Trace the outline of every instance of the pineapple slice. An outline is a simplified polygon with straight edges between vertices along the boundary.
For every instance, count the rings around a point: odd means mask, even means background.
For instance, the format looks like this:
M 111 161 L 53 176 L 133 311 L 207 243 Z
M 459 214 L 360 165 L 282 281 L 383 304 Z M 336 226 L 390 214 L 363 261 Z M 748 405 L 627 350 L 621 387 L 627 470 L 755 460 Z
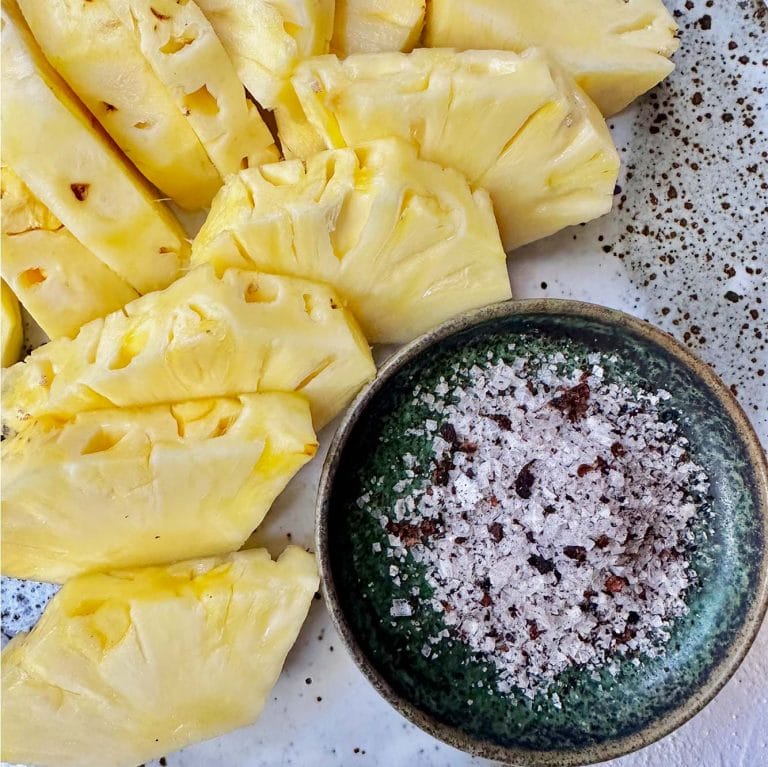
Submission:
M 19 0 L 20 7 L 36 39 L 48 60 L 76 93 L 105 129 L 147 179 L 181 206 L 190 209 L 207 207 L 221 184 L 221 178 L 195 133 L 163 84 L 157 77 L 142 53 L 131 30 L 119 23 L 106 0 L 75 2 L 68 0 Z
M 521 56 L 508 52 L 472 51 L 460 53 L 446 49 L 418 49 L 411 53 L 360 54 L 341 61 L 332 55 L 307 60 L 299 65 L 292 81 L 306 117 L 328 147 L 355 146 L 370 140 L 393 136 L 414 142 L 423 158 L 463 172 L 472 184 L 485 188 L 491 195 L 505 248 L 509 250 L 558 231 L 565 226 L 585 222 L 610 211 L 619 165 L 618 155 L 601 114 L 570 79 L 554 66 L 543 52 L 531 49 Z
M 334 0 L 198 0 L 198 4 L 218 36 L 232 60 L 240 79 L 258 103 L 274 112 L 283 151 L 286 157 L 308 156 L 324 148 L 322 142 L 306 121 L 288 81 L 297 63 L 306 58 L 327 53 L 333 30 Z
M 13 288 L 27 310 L 46 334 L 51 338 L 74 335 L 84 323 L 118 309 L 138 296 L 135 290 L 100 261 L 68 232 L 58 220 L 31 192 L 14 172 L 6 166 L 1 169 L 2 191 L 2 276 Z
M 196 0 L 198 5 L 212 26 L 232 60 L 240 79 L 251 94 L 264 108 L 273 109 L 281 104 L 289 77 L 300 60 L 328 52 L 333 28 L 334 0 Z
M 532 46 L 543 46 L 558 59 L 606 116 L 619 112 L 635 99 L 665 78 L 675 67 L 669 59 L 680 45 L 676 38 L 677 24 L 660 0 L 537 0 L 533 3 L 528 0 L 430 0 L 425 33 L 427 45 L 439 47 L 447 46 L 463 49 L 504 49 L 521 52 Z
M 306 616 L 319 582 L 314 556 L 292 545 L 274 562 L 265 550 L 242 551 L 219 558 L 188 561 L 165 568 L 149 568 L 83 576 L 69 581 L 50 602 L 37 626 L 29 634 L 17 636 L 2 652 L 2 760 L 51 767 L 131 767 L 203 739 L 214 737 L 253 722 L 260 714 Z
M 2 4 L 2 156 L 35 195 L 67 228 L 86 247 L 137 291 L 146 292 L 166 286 L 177 277 L 187 258 L 188 246 L 184 232 L 169 210 L 155 199 L 153 191 L 119 153 L 108 139 L 92 122 L 92 118 L 43 57 L 14 2 L 8 0 Z
M 168 563 L 191 557 L 221 554 L 241 548 L 290 479 L 315 453 L 317 446 L 307 400 L 297 394 L 269 393 L 158 406 L 82 413 L 58 428 L 37 423 L 2 445 L 2 573 L 15 577 L 61 583 L 82 572 Z
M 214 201 L 210 215 L 193 244 L 192 263 L 212 262 L 219 274 L 229 266 L 304 277 L 335 285 L 358 319 L 369 341 L 391 343 L 407 341 L 462 311 L 511 297 L 505 257 L 490 201 L 484 190 L 472 191 L 461 173 L 418 159 L 414 146 L 394 138 L 353 149 L 330 150 L 310 158 L 305 165 L 299 160 L 253 168 L 231 177 Z
M 410 51 L 416 46 L 421 36 L 425 15 L 425 0 L 361 0 L 337 0 L 333 36 L 331 43 L 331 51 L 342 57 L 357 53 L 368 53 L 392 51 Z
M 114 407 L 122 408 L 265 391 L 299 391 L 309 399 L 315 424 L 318 429 L 345 407 L 357 391 L 376 374 L 369 347 L 355 321 L 328 286 L 307 281 L 231 269 L 218 278 L 208 265 L 195 269 L 163 291 L 146 295 L 108 316 L 84 325 L 75 339 L 60 338 L 35 350 L 24 362 L 10 367 L 3 377 L 3 416 L 7 423 L 20 430 L 39 417 L 69 420 L 80 412 Z
M 142 51 L 155 72 L 168 89 L 204 146 L 210 158 L 222 177 L 246 167 L 278 159 L 278 155 L 271 133 L 261 117 L 255 104 L 248 100 L 244 89 L 237 76 L 232 62 L 212 27 L 196 3 L 190 0 L 181 3 L 176 0 L 106 0 L 124 25 L 133 31 Z
M 20 359 L 23 342 L 23 327 L 19 303 L 15 295 L 3 279 L 0 283 L 0 299 L 2 311 L 0 315 L 0 361 L 3 368 L 12 365 Z

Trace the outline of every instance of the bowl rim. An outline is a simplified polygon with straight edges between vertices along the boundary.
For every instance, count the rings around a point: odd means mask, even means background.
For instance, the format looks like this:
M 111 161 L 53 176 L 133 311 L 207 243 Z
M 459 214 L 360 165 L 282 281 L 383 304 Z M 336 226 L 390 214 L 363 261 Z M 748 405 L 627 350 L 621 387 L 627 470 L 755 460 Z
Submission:
M 315 548 L 319 567 L 322 593 L 334 626 L 358 668 L 381 696 L 403 716 L 431 735 L 454 747 L 474 755 L 507 763 L 525 764 L 531 767 L 578 767 L 622 756 L 649 745 L 674 731 L 702 710 L 720 691 L 734 674 L 747 654 L 759 631 L 768 607 L 768 460 L 751 423 L 733 394 L 711 367 L 661 328 L 621 311 L 596 304 L 567 299 L 514 299 L 494 304 L 459 315 L 403 346 L 382 364 L 375 379 L 358 394 L 338 425 L 324 462 L 316 500 Z M 376 669 L 363 651 L 342 610 L 332 572 L 328 534 L 331 493 L 343 451 L 355 425 L 378 393 L 397 372 L 432 346 L 458 333 L 489 321 L 522 314 L 570 316 L 594 320 L 629 331 L 660 347 L 698 377 L 733 422 L 746 450 L 751 471 L 755 479 L 759 510 L 763 521 L 763 548 L 756 589 L 742 625 L 734 636 L 723 658 L 718 661 L 703 684 L 686 701 L 636 732 L 583 747 L 568 749 L 528 749 L 506 746 L 474 737 L 438 720 L 398 693 Z

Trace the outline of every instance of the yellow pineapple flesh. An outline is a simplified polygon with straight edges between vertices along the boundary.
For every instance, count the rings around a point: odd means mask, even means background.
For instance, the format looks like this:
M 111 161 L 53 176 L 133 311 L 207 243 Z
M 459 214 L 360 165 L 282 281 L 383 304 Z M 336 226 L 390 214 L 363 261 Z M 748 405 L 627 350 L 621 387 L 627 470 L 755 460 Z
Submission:
M 331 43 L 331 51 L 342 57 L 358 53 L 368 53 L 392 51 L 411 51 L 417 44 L 421 35 L 425 17 L 425 0 L 337 0 L 334 24 L 334 33 Z
M 187 561 L 164 568 L 148 568 L 82 576 L 69 581 L 49 604 L 37 626 L 29 634 L 16 636 L 2 652 L 2 759 L 7 762 L 33 764 L 42 767 L 132 767 L 193 743 L 250 724 L 258 718 L 280 673 L 287 654 L 298 635 L 319 583 L 314 556 L 291 546 L 274 562 L 265 550 L 248 550 L 217 558 Z
M 297 394 L 273 393 L 156 406 L 82 413 L 60 427 L 37 423 L 2 444 L 2 573 L 7 576 L 60 583 L 83 572 L 168 563 L 191 557 L 218 555 L 241 548 L 293 475 L 316 453 L 317 445 L 307 400 Z
M 273 109 L 281 103 L 288 80 L 299 60 L 328 52 L 333 28 L 334 0 L 196 0 L 198 4 L 220 39 L 231 59 L 242 82 L 254 98 L 265 108 Z
M 2 380 L 5 423 L 21 430 L 35 418 L 68 420 L 80 412 L 108 408 L 123 408 L 266 391 L 299 391 L 309 399 L 316 429 L 331 420 L 376 373 L 370 350 L 356 322 L 330 286 L 299 279 L 231 269 L 216 277 L 209 264 L 195 269 L 163 291 L 148 294 L 104 318 L 84 325 L 75 339 L 60 338 L 35 350 L 25 361 L 9 368 Z
M 221 183 L 221 178 L 201 143 L 169 92 L 153 71 L 143 54 L 132 31 L 119 22 L 106 0 L 75 2 L 68 0 L 19 0 L 20 7 L 45 56 L 142 174 L 163 193 L 185 208 L 192 209 L 207 207 Z
M 5 165 L 0 171 L 2 187 L 2 259 L 0 263 L 3 278 L 7 281 L 35 321 L 50 338 L 74 335 L 84 323 L 112 312 L 138 297 L 138 293 L 100 261 L 68 232 L 58 220 L 31 192 L 16 174 Z
M 176 278 L 186 262 L 188 249 L 185 233 L 168 209 L 156 200 L 156 193 L 127 162 L 45 59 L 31 35 L 15 3 L 10 0 L 2 4 L 2 160 L 11 166 L 32 192 L 83 245 L 135 289 L 141 293 L 164 287 Z
M 676 37 L 677 24 L 660 0 L 535 0 L 430 0 L 425 31 L 425 44 L 435 47 L 452 47 L 462 49 L 500 49 L 521 52 L 536 45 L 545 48 L 563 65 L 606 116 L 619 112 L 636 98 L 664 79 L 674 68 L 670 58 L 680 45 Z
M 619 167 L 618 155 L 601 114 L 576 85 L 541 51 L 531 50 L 522 55 L 508 52 L 484 51 L 457 52 L 445 49 L 418 49 L 411 53 L 360 54 L 341 60 L 331 54 L 301 62 L 292 81 L 306 117 L 327 147 L 355 146 L 376 139 L 397 136 L 416 145 L 422 158 L 463 172 L 471 184 L 485 188 L 491 196 L 505 248 L 509 250 L 551 234 L 568 225 L 586 222 L 609 211 Z
M 373 342 L 405 342 L 462 311 L 511 297 L 505 257 L 490 201 L 484 190 L 473 191 L 460 173 L 419 159 L 412 144 L 392 139 L 350 149 L 329 150 L 308 159 L 267 165 L 232 176 L 214 201 L 210 215 L 193 244 L 192 263 L 212 262 L 218 273 L 232 267 L 299 276 L 333 284 L 359 321 L 367 338 Z
M 278 154 L 272 137 L 255 104 L 248 100 L 243 86 L 237 76 L 233 63 L 207 19 L 193 0 L 182 3 L 172 0 L 106 0 L 123 25 L 133 31 L 144 55 L 156 74 L 166 86 L 202 143 L 215 167 L 223 177 L 246 167 L 278 159 Z
M 0 283 L 0 364 L 5 368 L 17 362 L 20 357 L 23 343 L 23 328 L 19 302 L 10 288 L 3 279 Z

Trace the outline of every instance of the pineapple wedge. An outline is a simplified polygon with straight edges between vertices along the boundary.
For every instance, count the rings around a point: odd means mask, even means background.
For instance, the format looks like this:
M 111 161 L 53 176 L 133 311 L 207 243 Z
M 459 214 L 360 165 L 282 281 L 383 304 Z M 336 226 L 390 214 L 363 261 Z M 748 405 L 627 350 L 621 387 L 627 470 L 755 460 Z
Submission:
M 392 51 L 410 51 L 416 46 L 421 36 L 425 15 L 425 0 L 337 0 L 331 51 L 342 57 L 358 53 L 368 53 Z
M 255 104 L 249 101 L 231 60 L 209 22 L 193 0 L 106 0 L 126 28 L 133 30 L 137 42 L 156 74 L 166 86 L 204 146 L 210 158 L 222 177 L 246 167 L 278 159 L 278 155 L 271 133 L 261 117 Z
M 12 287 L 26 309 L 50 338 L 74 335 L 84 323 L 118 309 L 138 297 L 138 293 L 100 261 L 68 232 L 58 220 L 31 192 L 14 172 L 6 166 L 0 170 L 2 187 L 2 276 Z
M 101 130 L 93 125 L 92 118 L 43 57 L 14 2 L 7 0 L 2 3 L 2 159 L 11 166 L 33 193 L 79 241 L 136 290 L 143 293 L 166 286 L 177 277 L 188 256 L 188 245 L 184 232 L 169 210 L 155 199 L 154 192 L 125 160 Z
M 242 82 L 254 98 L 265 108 L 273 109 L 282 103 L 288 80 L 299 60 L 328 52 L 330 39 L 333 32 L 334 0 L 196 0 L 198 5 L 212 26 L 230 57 Z
M 74 2 L 70 0 L 18 0 L 21 9 L 36 39 L 47 58 L 127 156 L 150 182 L 185 209 L 208 207 L 221 182 L 221 178 L 195 133 L 168 91 L 147 62 L 131 30 L 120 23 L 105 0 Z
M 0 304 L 2 310 L 0 316 L 0 361 L 3 368 L 12 365 L 20 359 L 23 342 L 23 327 L 19 303 L 15 295 L 3 279 L 0 283 Z
M 418 49 L 411 53 L 358 54 L 341 61 L 331 54 L 300 63 L 292 80 L 304 113 L 327 147 L 355 146 L 374 139 L 395 136 L 415 143 L 422 158 L 464 172 L 471 184 L 485 188 L 491 196 L 505 248 L 509 250 L 558 231 L 565 226 L 585 222 L 610 211 L 620 160 L 601 114 L 577 86 L 538 49 L 519 55 L 508 52 L 472 51 L 460 53 L 445 49 Z
M 510 298 L 511 294 L 504 252 L 488 195 L 482 190 L 472 191 L 461 173 L 418 159 L 414 146 L 392 138 L 353 149 L 330 150 L 312 157 L 305 164 L 298 160 L 267 165 L 232 176 L 215 199 L 209 217 L 193 243 L 192 263 L 212 262 L 218 273 L 233 267 L 299 276 L 332 284 L 345 299 L 370 342 L 403 343 L 464 310 Z
M 665 78 L 674 68 L 670 58 L 679 46 L 676 22 L 660 0 L 537 0 L 533 3 L 528 0 L 430 0 L 425 35 L 427 46 L 467 49 L 503 49 L 521 52 L 532 46 L 542 46 L 558 59 L 606 116 L 619 112 L 635 99 Z
M 189 561 L 164 568 L 149 568 L 83 576 L 69 581 L 49 604 L 37 626 L 29 634 L 16 636 L 2 653 L 2 760 L 48 767 L 132 767 L 197 741 L 214 737 L 257 720 L 307 614 L 319 581 L 314 556 L 292 545 L 274 562 L 265 550 L 242 551 L 224 557 Z
M 83 572 L 168 563 L 191 557 L 217 555 L 239 549 L 258 525 L 292 476 L 314 455 L 317 445 L 307 400 L 297 394 L 273 393 L 147 407 L 82 413 L 58 428 L 38 423 L 2 444 L 2 573 L 14 577 L 61 583 Z
M 146 295 L 108 316 L 84 325 L 75 339 L 60 338 L 35 350 L 25 361 L 9 368 L 3 377 L 3 419 L 18 431 L 29 425 L 31 417 L 68 421 L 80 412 L 109 408 L 123 408 L 266 391 L 299 391 L 309 399 L 316 429 L 332 419 L 376 372 L 370 350 L 352 315 L 346 311 L 332 289 L 320 283 L 231 269 L 218 278 L 208 265 L 195 269 L 163 291 Z
M 304 157 L 321 150 L 325 147 L 304 117 L 288 81 L 297 63 L 306 58 L 327 53 L 333 30 L 334 0 L 198 0 L 198 4 L 220 39 L 235 66 L 239 78 L 259 104 L 274 111 L 283 152 L 286 157 Z

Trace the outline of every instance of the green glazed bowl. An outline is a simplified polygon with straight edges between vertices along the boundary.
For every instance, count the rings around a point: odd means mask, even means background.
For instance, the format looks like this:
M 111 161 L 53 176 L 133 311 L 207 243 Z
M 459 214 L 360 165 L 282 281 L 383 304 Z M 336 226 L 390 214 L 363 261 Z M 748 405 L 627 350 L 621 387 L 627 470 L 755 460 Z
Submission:
M 572 301 L 534 300 L 501 303 L 453 320 L 402 349 L 383 366 L 377 379 L 358 397 L 336 433 L 324 467 L 317 502 L 317 547 L 324 595 L 336 628 L 361 670 L 380 693 L 407 718 L 431 734 L 467 752 L 519 765 L 582 765 L 613 758 L 650 744 L 674 730 L 704 707 L 735 672 L 756 635 L 768 604 L 768 471 L 764 451 L 739 405 L 711 369 L 663 332 L 628 315 L 601 307 Z M 404 596 L 423 576 L 415 561 L 405 566 L 409 582 L 398 587 L 389 575 L 390 560 L 375 551 L 377 541 L 386 549 L 386 538 L 377 517 L 398 500 L 399 458 L 406 453 L 428 456 L 429 438 L 413 436 L 430 413 L 412 395 L 417 383 L 429 390 L 457 363 L 463 366 L 491 355 L 507 357 L 560 351 L 575 367 L 591 352 L 602 352 L 607 380 L 653 391 L 664 388 L 672 394 L 665 417 L 673 418 L 689 441 L 691 458 L 704 467 L 711 481 L 709 506 L 693 528 L 699 542 L 692 560 L 700 582 L 687 594 L 688 613 L 674 622 L 665 653 L 654 659 L 640 657 L 639 666 L 620 658 L 615 676 L 576 668 L 561 674 L 550 691 L 559 694 L 560 707 L 547 695 L 528 701 L 521 694 L 494 695 L 494 671 L 459 643 L 441 645 L 438 661 L 422 656 L 423 642 L 442 628 L 438 614 L 420 607 L 408 621 L 391 621 L 391 600 Z M 356 499 L 368 492 L 372 500 L 361 508 Z

